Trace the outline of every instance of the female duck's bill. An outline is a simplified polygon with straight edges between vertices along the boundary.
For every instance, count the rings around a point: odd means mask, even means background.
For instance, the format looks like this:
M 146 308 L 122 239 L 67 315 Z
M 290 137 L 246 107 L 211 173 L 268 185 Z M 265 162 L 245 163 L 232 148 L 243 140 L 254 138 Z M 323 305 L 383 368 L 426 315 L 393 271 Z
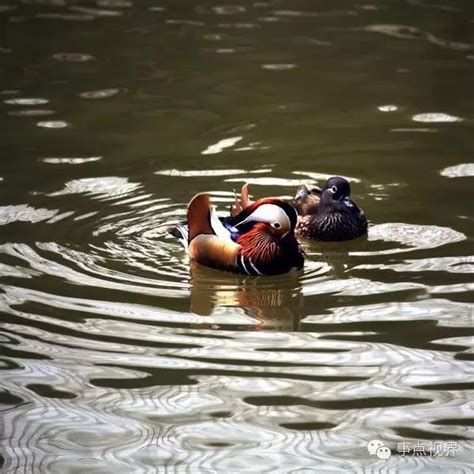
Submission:
M 192 259 L 201 264 L 214 268 L 250 275 L 276 275 L 302 268 L 304 261 L 303 254 L 294 234 L 297 221 L 297 213 L 291 204 L 275 198 L 265 198 L 247 206 L 235 215 L 221 221 L 210 204 L 210 200 L 208 194 L 198 194 L 189 202 L 187 216 L 187 225 L 180 225 L 169 230 L 170 233 L 182 241 Z
M 309 189 L 305 186 L 299 187 L 293 203 L 299 214 L 296 232 L 302 236 L 321 241 L 337 241 L 350 240 L 362 236 L 367 232 L 368 222 L 364 212 L 350 199 L 351 189 L 349 181 L 342 177 L 337 176 L 329 179 L 322 189 L 318 188 Z

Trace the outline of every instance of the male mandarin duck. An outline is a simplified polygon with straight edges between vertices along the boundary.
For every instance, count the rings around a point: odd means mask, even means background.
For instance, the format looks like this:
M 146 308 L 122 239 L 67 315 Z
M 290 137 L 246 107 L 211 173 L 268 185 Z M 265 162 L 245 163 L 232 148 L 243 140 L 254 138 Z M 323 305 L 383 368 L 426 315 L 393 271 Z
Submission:
M 205 266 L 248 275 L 279 275 L 303 267 L 304 257 L 294 233 L 297 221 L 297 212 L 291 204 L 276 198 L 263 198 L 251 204 L 246 201 L 236 203 L 230 217 L 220 220 L 211 205 L 209 195 L 202 193 L 195 196 L 189 203 L 187 213 L 187 225 L 178 225 L 168 231 L 182 241 L 192 259 Z
M 361 236 L 367 232 L 368 222 L 364 212 L 350 199 L 351 189 L 349 181 L 342 177 L 337 176 L 328 179 L 323 189 L 317 188 L 309 189 L 305 186 L 301 186 L 298 190 L 293 203 L 299 215 L 295 232 L 302 236 L 321 241 L 340 241 L 354 239 Z

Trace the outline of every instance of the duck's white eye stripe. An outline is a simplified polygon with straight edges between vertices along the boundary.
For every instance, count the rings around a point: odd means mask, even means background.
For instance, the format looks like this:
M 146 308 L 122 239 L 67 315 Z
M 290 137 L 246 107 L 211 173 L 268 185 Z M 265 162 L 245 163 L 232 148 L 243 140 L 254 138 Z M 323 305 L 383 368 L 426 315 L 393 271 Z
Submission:
M 337 187 L 335 186 L 333 186 L 330 188 L 333 194 L 334 192 L 334 195 L 337 191 Z
M 245 219 L 237 225 L 243 224 L 249 221 L 265 222 L 275 227 L 275 223 L 279 224 L 281 228 L 286 227 L 290 228 L 291 224 L 288 216 L 282 208 L 276 205 L 272 204 L 262 204 L 256 209 Z

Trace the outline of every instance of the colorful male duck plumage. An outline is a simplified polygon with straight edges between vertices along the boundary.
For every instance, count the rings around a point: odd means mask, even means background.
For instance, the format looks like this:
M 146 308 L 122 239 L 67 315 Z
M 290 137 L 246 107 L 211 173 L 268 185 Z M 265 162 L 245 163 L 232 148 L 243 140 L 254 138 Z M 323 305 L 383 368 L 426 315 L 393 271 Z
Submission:
M 292 205 L 277 198 L 264 198 L 251 204 L 246 201 L 239 203 L 228 218 L 221 220 L 211 206 L 209 196 L 205 194 L 198 194 L 189 202 L 187 214 L 187 225 L 179 225 L 170 229 L 170 233 L 182 241 L 192 259 L 201 264 L 214 268 L 250 275 L 275 275 L 302 268 L 304 261 L 303 255 L 294 233 L 297 221 L 297 213 Z
M 317 188 L 309 189 L 305 186 L 301 186 L 298 190 L 293 204 L 297 210 L 299 215 L 296 229 L 296 233 L 302 236 L 321 241 L 340 241 L 354 239 L 363 235 L 367 232 L 368 222 L 364 213 L 350 198 L 351 190 L 349 181 L 342 177 L 337 176 L 328 179 L 323 189 Z

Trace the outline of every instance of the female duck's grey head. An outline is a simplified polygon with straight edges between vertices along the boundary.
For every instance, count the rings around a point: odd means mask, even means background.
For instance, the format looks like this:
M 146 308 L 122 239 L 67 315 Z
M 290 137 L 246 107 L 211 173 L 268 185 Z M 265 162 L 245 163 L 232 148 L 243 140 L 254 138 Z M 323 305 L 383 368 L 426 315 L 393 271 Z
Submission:
M 332 193 L 335 200 L 339 200 L 350 197 L 351 191 L 350 184 L 348 180 L 344 178 L 339 176 L 335 176 L 328 179 L 323 189 L 323 190 L 330 189 Z
M 351 189 L 350 184 L 348 180 L 344 178 L 339 176 L 335 176 L 328 179 L 322 191 L 321 197 L 321 201 L 327 204 L 331 202 L 339 202 L 348 208 L 356 208 L 355 203 L 350 199 Z

